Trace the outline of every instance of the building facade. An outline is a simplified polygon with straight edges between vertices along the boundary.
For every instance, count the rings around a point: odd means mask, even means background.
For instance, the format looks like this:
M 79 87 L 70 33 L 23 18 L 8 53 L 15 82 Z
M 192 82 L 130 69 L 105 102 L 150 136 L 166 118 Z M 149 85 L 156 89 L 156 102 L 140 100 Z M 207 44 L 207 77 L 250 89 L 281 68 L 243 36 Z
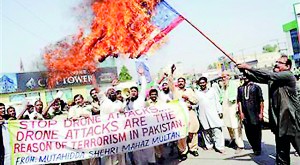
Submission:
M 288 55 L 294 60 L 295 64 L 296 67 L 300 67 L 300 41 L 299 43 L 300 35 L 299 29 L 300 19 L 300 3 L 295 3 L 294 6 L 295 20 L 294 20 L 283 25 L 283 30 L 286 34 L 288 50 Z
M 110 85 L 113 79 L 117 78 L 117 67 L 105 67 L 103 68 L 98 68 L 94 74 L 91 74 L 85 71 L 75 73 L 70 76 L 63 79 L 62 81 L 56 82 L 56 86 L 53 88 L 49 88 L 47 85 L 47 72 L 30 72 L 18 73 L 0 74 L 1 93 L 0 98 L 1 102 L 8 106 L 15 106 L 17 113 L 21 111 L 24 105 L 25 101 L 29 102 L 33 104 L 37 99 L 41 99 L 45 106 L 55 98 L 59 90 L 63 93 L 62 99 L 66 102 L 70 104 L 73 100 L 74 95 L 78 94 L 82 94 L 85 99 L 88 100 L 90 99 L 89 93 L 92 86 L 92 78 L 94 75 L 98 83 L 104 88 Z

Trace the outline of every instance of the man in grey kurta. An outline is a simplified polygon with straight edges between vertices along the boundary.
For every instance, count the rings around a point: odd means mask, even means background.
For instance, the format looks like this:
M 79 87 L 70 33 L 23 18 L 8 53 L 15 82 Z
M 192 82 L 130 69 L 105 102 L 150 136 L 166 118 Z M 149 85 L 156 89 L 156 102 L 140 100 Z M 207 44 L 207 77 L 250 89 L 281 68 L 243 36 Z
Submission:
M 277 60 L 274 68 L 274 72 L 263 71 L 263 70 L 253 68 L 247 64 L 239 64 L 237 68 L 241 69 L 250 80 L 260 83 L 269 84 L 270 107 L 269 112 L 269 118 L 270 126 L 272 131 L 275 135 L 276 145 L 276 164 L 290 164 L 290 142 L 299 154 L 300 148 L 300 101 L 298 100 L 296 88 L 296 80 L 293 74 L 290 70 L 292 65 L 290 59 L 283 55 Z

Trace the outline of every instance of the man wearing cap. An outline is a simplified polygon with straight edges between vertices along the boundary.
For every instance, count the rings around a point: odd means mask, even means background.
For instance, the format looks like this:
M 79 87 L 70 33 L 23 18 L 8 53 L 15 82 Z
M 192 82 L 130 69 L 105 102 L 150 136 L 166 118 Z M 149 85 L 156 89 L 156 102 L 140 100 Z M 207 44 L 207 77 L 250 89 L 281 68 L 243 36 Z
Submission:
M 158 97 L 162 102 L 167 103 L 175 99 L 174 98 L 174 97 L 169 85 L 173 83 L 169 81 L 173 81 L 173 79 L 172 80 L 169 78 L 172 78 L 171 76 L 169 77 L 167 73 L 164 73 L 162 77 L 157 83 L 158 83 L 157 88 L 159 88 L 160 89 L 158 95 Z M 169 156 L 173 156 L 175 151 L 177 148 L 177 142 L 175 141 L 173 141 L 166 144 L 171 147 L 170 148 Z
M 108 87 L 105 93 L 105 95 L 99 97 L 100 107 L 100 108 L 101 115 L 106 115 L 112 113 L 118 112 L 122 113 L 124 112 L 124 108 L 123 103 L 119 100 L 117 99 L 117 95 L 116 91 L 114 87 Z
M 165 72 L 163 76 L 158 82 L 158 88 L 160 84 L 161 85 L 161 89 L 158 94 L 159 99 L 164 102 L 167 103 L 172 100 L 174 99 L 172 91 L 170 90 L 169 83 L 170 80 L 165 80 L 168 79 L 168 74 L 166 73 Z
M 123 113 L 124 111 L 124 105 L 121 101 L 117 100 L 117 96 L 114 87 L 108 87 L 106 91 L 105 95 L 101 95 L 99 98 L 100 105 L 99 110 L 100 108 L 100 115 L 107 115 L 111 113 L 115 113 L 118 112 Z M 116 164 L 121 165 L 125 165 L 125 154 L 114 154 L 116 155 L 112 155 L 104 157 L 105 163 L 105 165 L 114 165 Z

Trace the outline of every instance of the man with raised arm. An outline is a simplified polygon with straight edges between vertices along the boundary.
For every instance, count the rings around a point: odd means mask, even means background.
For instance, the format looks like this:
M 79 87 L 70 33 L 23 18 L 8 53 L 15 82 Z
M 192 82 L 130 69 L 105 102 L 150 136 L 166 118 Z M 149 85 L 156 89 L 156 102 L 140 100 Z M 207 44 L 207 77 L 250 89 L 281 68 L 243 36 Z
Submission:
M 141 88 L 140 93 L 136 86 L 131 87 L 130 90 L 130 96 L 127 100 L 126 104 L 125 111 L 129 111 L 138 109 L 142 109 L 146 106 L 145 102 L 146 94 L 146 87 L 147 83 L 146 78 L 144 75 L 144 71 L 142 67 L 138 68 L 138 74 L 140 75 L 141 83 Z M 156 164 L 154 147 L 149 147 L 151 148 L 142 149 L 137 151 L 133 151 L 133 158 L 135 165 Z
M 194 91 L 190 88 L 186 88 L 186 79 L 183 77 L 179 77 L 177 80 L 178 87 L 173 86 L 173 74 L 176 69 L 175 65 L 172 65 L 171 70 L 171 75 L 169 79 L 171 90 L 173 92 L 175 101 L 176 100 L 182 100 L 184 103 L 189 112 L 189 119 L 190 119 L 188 127 L 188 131 L 189 133 L 187 138 L 185 138 L 178 140 L 179 158 L 182 161 L 186 160 L 188 152 L 194 156 L 196 157 L 199 156 L 198 151 L 198 133 L 197 135 L 200 125 L 195 110 L 195 106 L 198 102 L 197 97 Z
M 252 81 L 260 83 L 269 84 L 269 95 L 270 99 L 269 102 L 270 106 L 269 113 L 269 121 L 270 127 L 272 131 L 275 135 L 276 147 L 276 164 L 290 164 L 290 145 L 291 143 L 299 154 L 300 148 L 300 102 L 296 90 L 296 79 L 291 71 L 292 63 L 290 59 L 286 55 L 282 55 L 276 62 L 274 67 L 273 72 L 256 69 L 245 63 L 236 65 L 245 75 L 248 78 Z

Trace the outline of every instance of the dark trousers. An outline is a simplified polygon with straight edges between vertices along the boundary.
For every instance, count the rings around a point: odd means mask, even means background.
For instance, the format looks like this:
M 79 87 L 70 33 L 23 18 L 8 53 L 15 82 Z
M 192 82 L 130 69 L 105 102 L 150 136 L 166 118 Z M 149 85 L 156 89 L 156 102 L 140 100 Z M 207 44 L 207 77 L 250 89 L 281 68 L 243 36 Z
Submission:
M 4 147 L 2 151 L 2 148 L 0 147 L 1 148 L 0 151 L 0 165 L 4 165 Z
M 2 126 L 0 123 L 0 165 L 4 165 L 4 158 L 5 154 L 4 145 L 2 133 Z
M 281 165 L 289 165 L 290 163 L 290 145 L 291 143 L 296 150 L 299 154 L 300 148 L 300 141 L 299 136 L 296 136 L 284 135 L 280 137 L 277 135 L 275 135 L 276 145 L 276 164 Z
M 3 156 L 1 152 L 0 159 L 0 165 L 4 165 L 4 154 Z
M 252 147 L 253 151 L 261 151 L 261 145 L 262 133 L 262 129 L 261 124 L 256 124 L 256 125 L 249 123 L 244 123 L 246 136 L 249 142 Z

